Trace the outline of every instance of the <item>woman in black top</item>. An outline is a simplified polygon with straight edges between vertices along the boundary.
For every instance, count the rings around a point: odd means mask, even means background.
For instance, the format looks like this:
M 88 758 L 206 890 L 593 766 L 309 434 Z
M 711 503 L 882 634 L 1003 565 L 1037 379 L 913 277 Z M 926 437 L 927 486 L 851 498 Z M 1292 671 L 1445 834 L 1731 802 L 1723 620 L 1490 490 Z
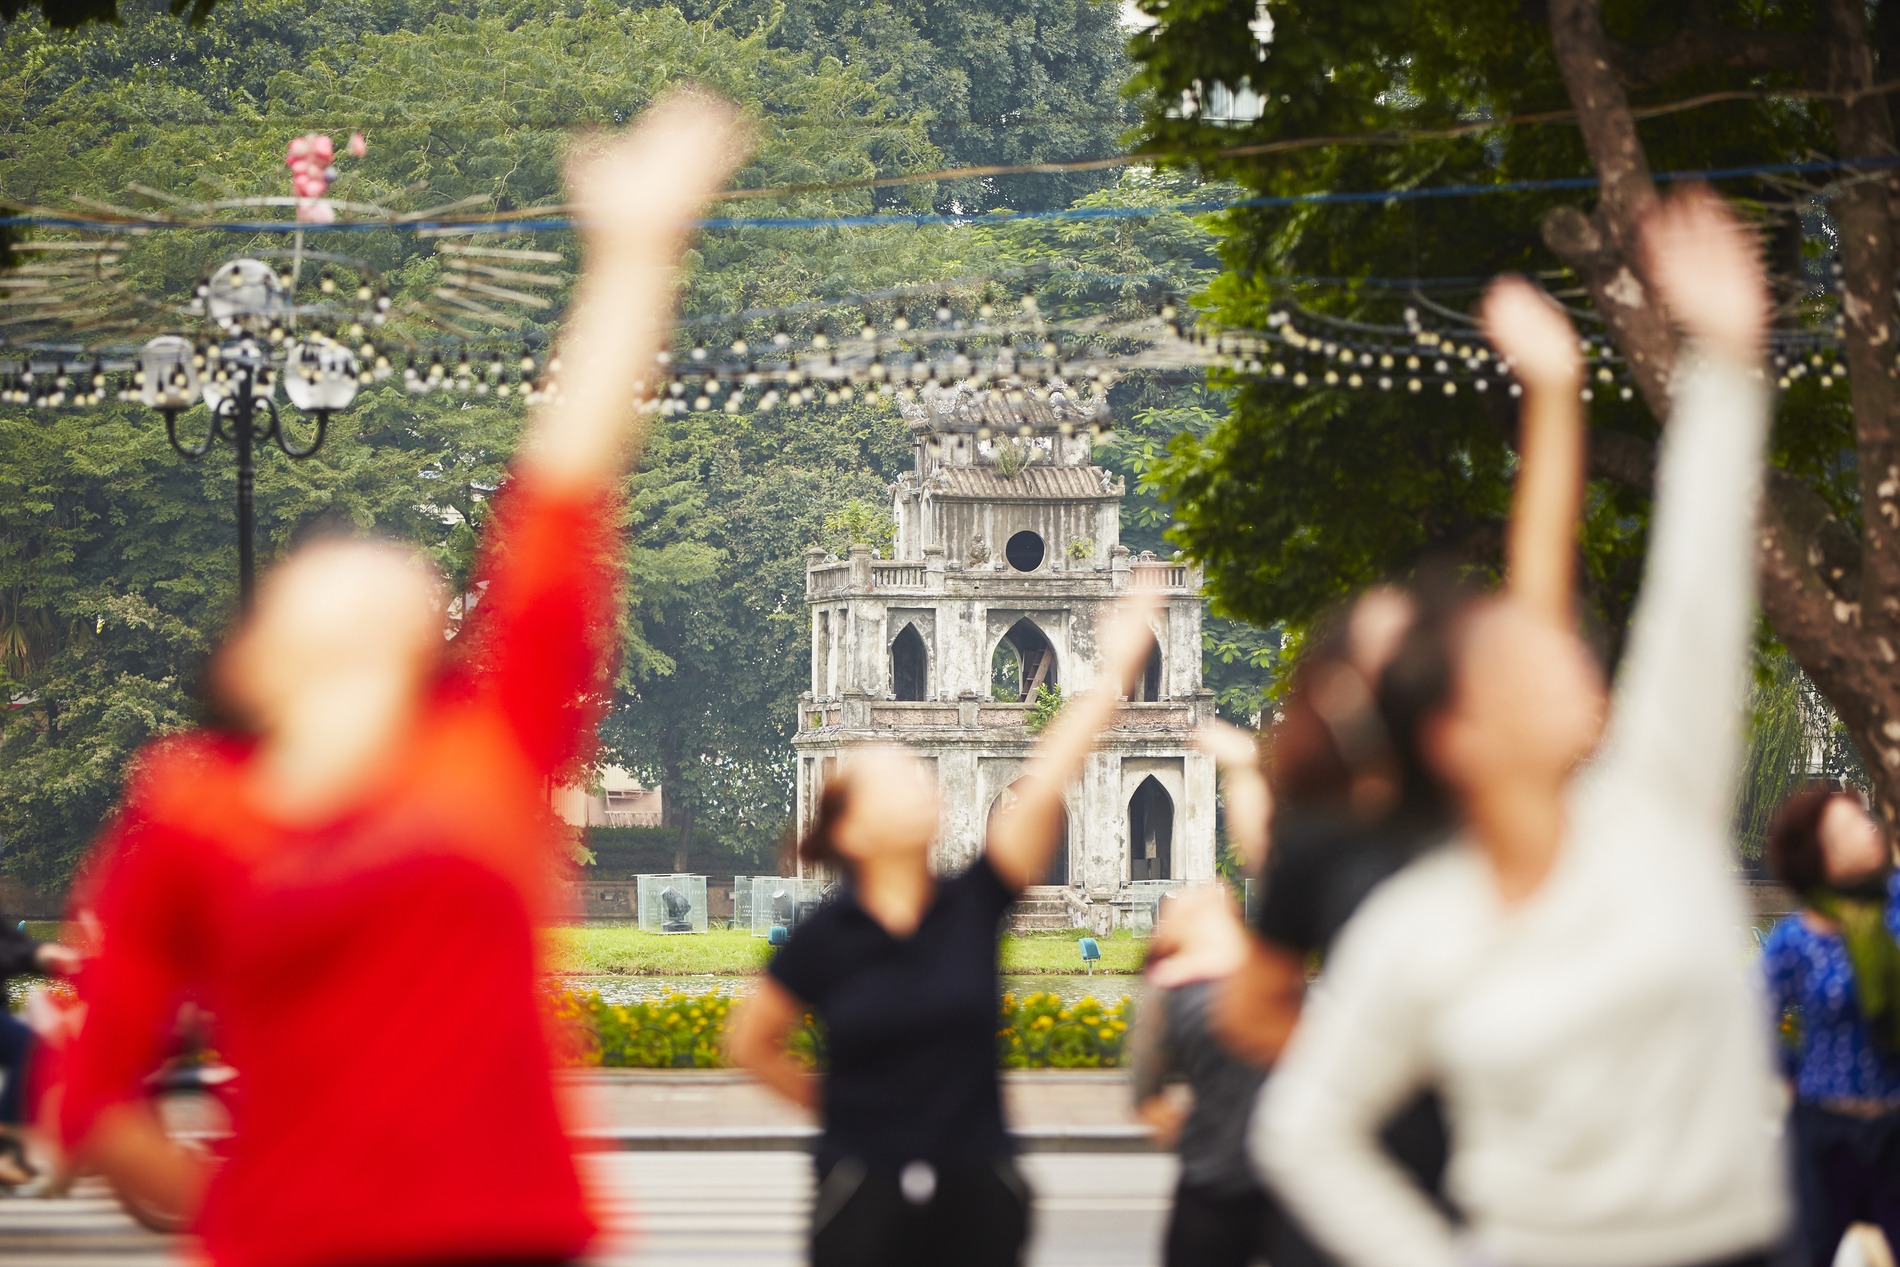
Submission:
M 986 1267 L 1018 1264 L 1028 1229 L 1027 1192 L 1011 1161 L 997 1072 L 998 945 L 1003 917 L 1022 889 L 1045 874 L 1060 834 L 1063 793 L 1146 664 L 1156 597 L 1145 591 L 1125 598 L 1105 632 L 1101 681 L 1109 686 L 1071 700 L 1046 730 L 1012 799 L 994 816 L 983 853 L 955 877 L 933 877 L 928 852 L 938 833 L 940 804 L 931 768 L 900 748 L 869 748 L 845 761 L 825 788 L 800 856 L 844 873 L 840 897 L 798 926 L 731 1030 L 731 1056 L 782 1095 L 820 1111 L 823 1129 L 816 1157 L 820 1186 L 812 1220 L 811 1261 L 815 1267 Z M 812 1075 L 788 1057 L 784 1041 L 807 1010 L 817 1015 L 826 1035 L 829 1072 Z

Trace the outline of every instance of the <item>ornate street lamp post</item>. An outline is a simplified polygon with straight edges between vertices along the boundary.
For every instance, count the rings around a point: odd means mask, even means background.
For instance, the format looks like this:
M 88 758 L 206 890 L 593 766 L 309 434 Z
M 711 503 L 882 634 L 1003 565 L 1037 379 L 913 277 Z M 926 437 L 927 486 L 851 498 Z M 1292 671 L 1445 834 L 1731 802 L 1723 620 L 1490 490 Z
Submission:
M 168 442 L 187 459 L 203 458 L 219 440 L 232 445 L 237 461 L 237 515 L 240 603 L 248 610 L 254 591 L 254 491 L 256 447 L 272 440 L 292 460 L 308 459 L 323 445 L 331 415 L 353 403 L 361 374 L 355 357 L 347 348 L 319 335 L 289 343 L 279 370 L 270 345 L 283 339 L 283 319 L 290 312 L 286 289 L 270 265 L 242 258 L 228 263 L 214 273 L 200 294 L 207 312 L 226 338 L 203 349 L 176 335 L 154 337 L 140 351 L 134 381 L 139 400 L 164 415 Z M 280 376 L 293 405 L 315 418 L 315 432 L 308 444 L 296 444 L 285 432 L 275 397 Z M 190 443 L 179 437 L 178 416 L 202 399 L 210 413 L 209 424 L 201 441 Z

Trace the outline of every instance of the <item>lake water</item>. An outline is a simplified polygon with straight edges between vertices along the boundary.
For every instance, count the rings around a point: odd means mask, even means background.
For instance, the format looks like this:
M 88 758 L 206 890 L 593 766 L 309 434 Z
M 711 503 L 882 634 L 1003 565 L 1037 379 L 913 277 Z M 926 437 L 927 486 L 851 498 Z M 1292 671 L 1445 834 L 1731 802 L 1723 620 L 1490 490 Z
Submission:
M 750 990 L 755 977 L 710 975 L 685 976 L 571 976 L 562 979 L 570 989 L 599 992 L 607 1003 L 627 1003 L 662 998 L 671 993 L 699 994 L 714 993 L 743 994 Z M 1093 977 L 1082 975 L 1004 975 L 1002 988 L 1019 996 L 1036 991 L 1055 993 L 1067 1003 L 1091 995 L 1104 1002 L 1139 993 L 1140 978 L 1134 976 L 1101 974 Z

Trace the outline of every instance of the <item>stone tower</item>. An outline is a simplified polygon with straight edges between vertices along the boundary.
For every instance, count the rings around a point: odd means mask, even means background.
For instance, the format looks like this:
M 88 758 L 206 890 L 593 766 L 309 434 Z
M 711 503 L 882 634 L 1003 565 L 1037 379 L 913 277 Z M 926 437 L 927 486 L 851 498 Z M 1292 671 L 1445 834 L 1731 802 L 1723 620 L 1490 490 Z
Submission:
M 859 544 L 842 561 L 815 549 L 807 553 L 807 598 L 812 624 L 811 690 L 802 697 L 796 737 L 798 823 L 809 825 L 826 778 L 842 752 L 867 742 L 902 743 L 935 764 L 944 801 L 936 865 L 958 870 L 981 848 L 987 818 L 1018 776 L 1034 741 L 1024 721 L 1043 684 L 1074 693 L 1090 688 L 1098 677 L 1097 633 L 1119 594 L 1137 580 L 1162 587 L 1169 601 L 1157 622 L 1157 646 L 1137 693 L 1068 796 L 1067 842 L 1048 878 L 1072 912 L 1094 907 L 1086 921 L 1103 930 L 1130 880 L 1210 880 L 1214 875 L 1214 767 L 1190 745 L 1193 728 L 1213 715 L 1212 695 L 1202 686 L 1200 573 L 1194 566 L 1130 554 L 1119 542 L 1120 483 L 1091 462 L 1091 430 L 1103 402 L 1077 398 L 1059 383 L 1046 393 L 928 389 L 901 407 L 914 439 L 915 466 L 893 485 L 895 540 L 890 560 Z

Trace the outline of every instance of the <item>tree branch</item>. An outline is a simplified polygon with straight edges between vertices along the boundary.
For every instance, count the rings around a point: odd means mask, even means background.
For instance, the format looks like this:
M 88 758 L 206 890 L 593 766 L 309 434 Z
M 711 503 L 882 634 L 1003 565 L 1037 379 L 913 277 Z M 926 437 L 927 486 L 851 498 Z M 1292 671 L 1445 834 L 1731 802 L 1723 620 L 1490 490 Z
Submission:
M 1862 523 L 1858 592 L 1864 602 L 1863 621 L 1870 633 L 1900 639 L 1900 372 L 1896 372 L 1895 351 L 1900 324 L 1892 281 L 1900 253 L 1896 248 L 1892 202 L 1894 183 L 1891 177 L 1844 182 L 1832 205 L 1839 228 L 1842 272 L 1840 298 L 1855 427 Z M 1824 0 L 1818 18 L 1829 48 L 1829 88 L 1853 95 L 1874 86 L 1876 73 L 1865 10 L 1860 0 Z M 1848 158 L 1889 156 L 1896 152 L 1893 123 L 1885 103 L 1869 96 L 1853 96 L 1830 105 L 1839 151 Z
M 1627 433 L 1592 427 L 1588 439 L 1587 468 L 1590 478 L 1605 479 L 1644 494 L 1652 492 L 1656 457 L 1654 444 Z
M 1747 70 L 1792 72 L 1814 82 L 1823 79 L 1827 64 L 1824 46 L 1819 39 L 1805 34 L 1739 29 L 1706 23 L 1694 23 L 1657 45 L 1642 47 L 1609 41 L 1617 69 L 1626 88 L 1635 91 L 1660 86 L 1694 70 L 1715 67 Z

